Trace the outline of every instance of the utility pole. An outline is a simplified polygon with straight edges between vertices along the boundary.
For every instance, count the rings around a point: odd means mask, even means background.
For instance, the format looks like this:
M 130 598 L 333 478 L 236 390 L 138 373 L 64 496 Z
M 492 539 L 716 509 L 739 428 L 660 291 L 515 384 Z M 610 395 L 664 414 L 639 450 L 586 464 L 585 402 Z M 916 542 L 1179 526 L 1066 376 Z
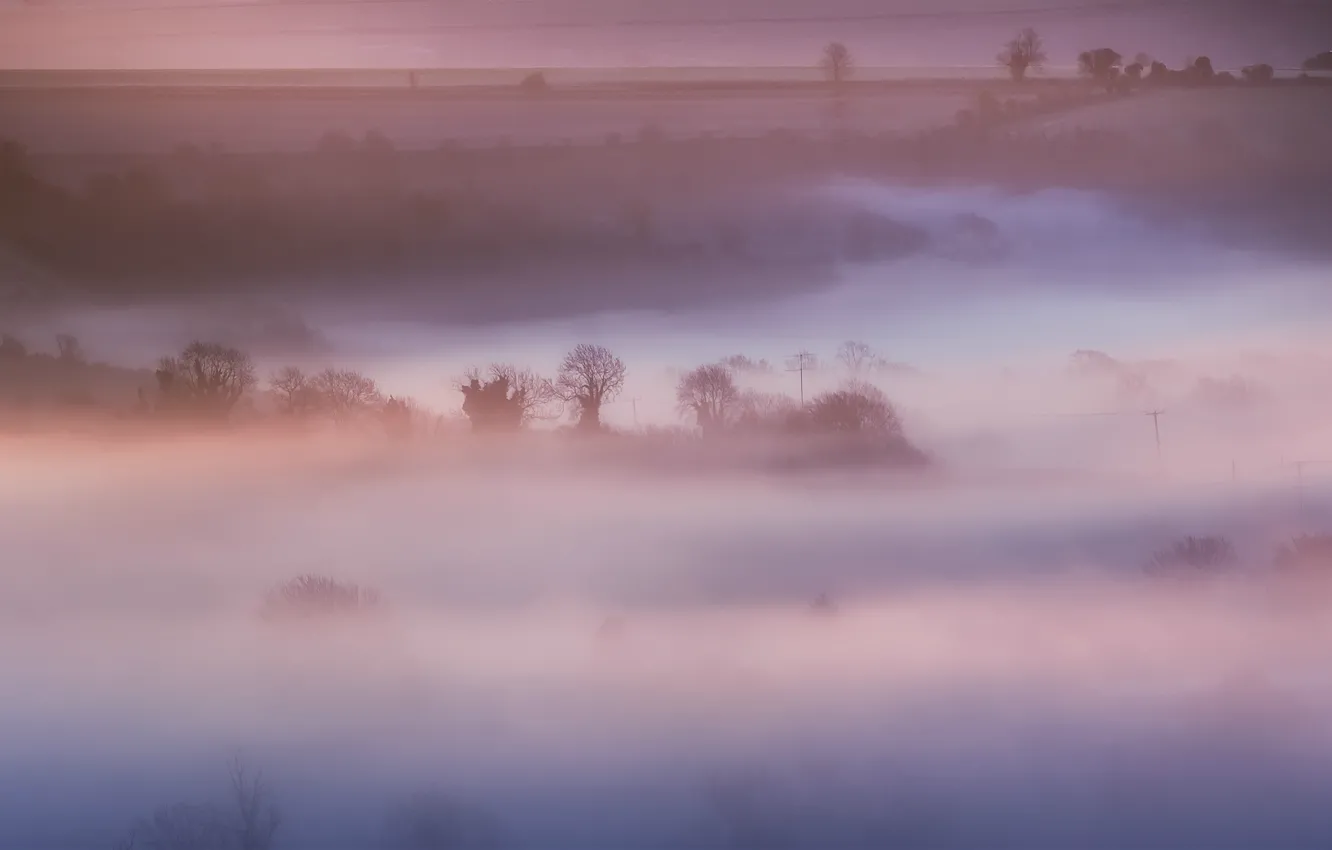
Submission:
M 637 404 L 640 399 L 637 397 L 633 397 L 630 399 L 631 403 L 634 427 L 636 431 L 639 426 L 639 421 L 637 411 Z
M 1148 411 L 1145 415 L 1152 417 L 1154 425 L 1155 442 L 1158 465 L 1158 472 L 1163 471 L 1163 463 L 1161 441 L 1159 427 L 1159 417 L 1166 411 L 1158 410 Z
M 802 409 L 805 405 L 804 376 L 804 371 L 812 366 L 814 355 L 806 350 L 803 350 L 791 356 L 791 362 L 796 365 L 787 368 L 787 372 L 798 372 L 800 379 L 800 402 Z

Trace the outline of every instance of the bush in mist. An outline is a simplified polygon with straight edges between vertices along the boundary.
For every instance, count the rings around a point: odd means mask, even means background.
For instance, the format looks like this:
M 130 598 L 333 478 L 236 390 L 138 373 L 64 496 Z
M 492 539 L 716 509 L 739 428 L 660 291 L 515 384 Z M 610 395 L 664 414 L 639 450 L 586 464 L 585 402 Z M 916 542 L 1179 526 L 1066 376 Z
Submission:
M 625 364 L 609 350 L 599 345 L 580 344 L 567 354 L 561 364 L 554 386 L 556 394 L 567 403 L 576 404 L 579 412 L 578 426 L 580 431 L 593 432 L 601 430 L 600 412 L 603 404 L 613 399 L 623 390 L 626 374 Z
M 437 792 L 419 794 L 390 813 L 386 820 L 382 845 L 385 850 L 499 850 L 511 846 L 499 821 L 485 810 L 459 802 L 451 797 Z
M 1048 57 L 1045 52 L 1042 39 L 1035 29 L 1028 27 L 1019 32 L 1005 47 L 996 58 L 1000 65 L 1007 68 L 1012 79 L 1019 83 L 1025 81 L 1029 69 L 1041 69 Z
M 841 85 L 854 73 L 854 60 L 848 48 L 842 42 L 831 42 L 824 47 L 820 65 L 826 78 L 835 85 Z
M 869 434 L 895 438 L 903 436 L 902 424 L 895 408 L 884 393 L 874 385 L 854 380 L 842 389 L 821 394 L 813 399 L 808 408 L 808 425 L 814 432 L 832 434 Z
M 319 394 L 306 374 L 299 368 L 292 366 L 282 368 L 271 376 L 269 382 L 270 390 L 277 400 L 279 412 L 286 415 L 306 415 L 319 409 L 320 403 Z
M 705 437 L 715 434 L 728 424 L 735 410 L 739 397 L 739 392 L 730 369 L 718 364 L 711 364 L 698 367 L 682 376 L 676 386 L 676 397 L 679 410 L 685 414 L 692 414 Z
M 217 344 L 196 341 L 187 346 L 180 355 L 162 359 L 155 374 L 158 384 L 160 408 L 168 411 L 224 418 L 230 413 L 245 392 L 256 383 L 254 368 L 248 355 L 237 349 Z
M 1332 51 L 1326 51 L 1317 55 L 1306 59 L 1302 64 L 1303 71 L 1332 71 Z
M 491 364 L 484 380 L 481 371 L 475 368 L 469 370 L 458 390 L 465 396 L 462 411 L 469 419 L 474 431 L 485 432 L 514 431 L 536 420 L 556 418 L 559 414 L 557 389 L 553 383 L 530 369 L 520 368 L 510 364 Z
M 261 772 L 252 772 L 238 757 L 231 762 L 229 774 L 229 799 L 227 805 L 180 803 L 164 807 L 135 825 L 127 836 L 115 845 L 115 850 L 272 850 L 282 819 Z
M 1187 573 L 1213 573 L 1234 567 L 1238 559 L 1233 545 L 1229 539 L 1219 536 L 1189 537 L 1174 542 L 1169 546 L 1154 553 L 1149 564 L 1149 571 L 1158 575 L 1175 575 Z
M 1303 572 L 1315 570 L 1332 577 L 1332 535 L 1327 534 L 1299 535 L 1278 548 L 1273 560 L 1275 568 L 1285 572 Z
M 349 583 L 343 583 L 324 576 L 309 574 L 294 578 L 267 594 L 260 614 L 269 621 L 278 621 L 356 617 L 382 610 L 382 598 L 378 591 Z
M 768 374 L 773 373 L 773 367 L 766 359 L 754 360 L 742 354 L 736 354 L 725 357 L 718 362 L 735 373 L 745 373 Z
M 412 436 L 414 429 L 412 404 L 407 400 L 390 396 L 385 402 L 381 411 L 381 416 L 386 432 L 393 440 L 406 440 Z
M 86 363 L 86 355 L 78 338 L 69 334 L 57 334 L 56 338 L 57 352 L 57 357 L 60 362 L 69 365 L 81 365 Z

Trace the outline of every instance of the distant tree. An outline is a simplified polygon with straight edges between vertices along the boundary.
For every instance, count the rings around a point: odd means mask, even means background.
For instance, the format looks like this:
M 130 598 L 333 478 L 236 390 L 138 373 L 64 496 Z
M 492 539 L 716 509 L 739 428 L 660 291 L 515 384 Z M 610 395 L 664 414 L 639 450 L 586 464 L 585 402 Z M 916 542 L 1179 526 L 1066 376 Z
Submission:
M 1245 81 L 1251 84 L 1264 85 L 1273 81 L 1275 73 L 1273 66 L 1264 63 L 1246 66 L 1241 72 Z
M 69 365 L 81 365 L 86 363 L 86 356 L 77 337 L 69 334 L 57 334 L 56 338 L 57 350 L 57 356 L 60 362 Z
M 1302 64 L 1302 69 L 1307 72 L 1328 71 L 1332 71 L 1332 51 L 1326 51 L 1306 59 Z
M 1193 60 L 1188 69 L 1189 76 L 1192 81 L 1198 83 L 1204 83 L 1211 82 L 1216 75 L 1212 62 L 1208 56 L 1200 56 Z
M 0 359 L 7 360 L 20 360 L 26 358 L 28 354 L 28 350 L 25 344 L 17 337 L 9 333 L 0 334 Z
M 155 373 L 162 402 L 167 409 L 219 417 L 226 417 L 241 398 L 256 382 L 254 368 L 249 356 L 238 349 L 219 344 L 196 341 L 187 346 L 179 356 L 162 358 Z
M 1015 82 L 1024 82 L 1029 69 L 1040 69 L 1048 58 L 1044 50 L 1042 40 L 1035 29 L 1028 27 L 1019 32 L 998 55 L 997 62 L 1009 70 L 1010 75 Z
M 229 774 L 231 798 L 229 806 L 201 805 L 181 803 L 159 809 L 151 818 L 140 821 L 123 840 L 115 845 L 116 850 L 272 850 L 282 819 L 262 772 L 249 770 L 238 755 L 231 761 Z
M 536 95 L 547 93 L 550 89 L 548 81 L 544 73 L 540 71 L 534 71 L 525 75 L 519 84 L 521 89 L 526 93 Z
M 882 360 L 870 345 L 861 341 L 848 340 L 842 343 L 837 352 L 837 358 L 847 370 L 853 374 L 859 374 L 876 367 Z
M 515 430 L 535 420 L 556 418 L 559 414 L 556 404 L 559 400 L 552 382 L 531 370 L 508 364 L 492 364 L 487 371 L 488 378 L 483 379 L 481 370 L 475 368 L 468 371 L 460 389 L 464 396 L 463 412 L 471 421 L 474 430 L 483 431 Z
M 1148 53 L 1139 51 L 1134 57 L 1134 64 L 1138 64 L 1144 68 L 1150 68 L 1154 63 L 1153 57 Z
M 1172 72 L 1165 63 L 1158 61 L 1153 61 L 1150 66 L 1150 72 L 1147 79 L 1150 83 L 1157 84 L 1163 84 L 1169 81 L 1172 77 Z
M 272 621 L 300 619 L 347 617 L 366 614 L 380 609 L 382 599 L 377 590 L 339 581 L 325 576 L 306 574 L 290 580 L 271 591 L 266 597 L 260 613 L 263 618 Z
M 811 403 L 809 409 L 809 423 L 816 432 L 837 433 L 872 434 L 897 437 L 902 435 L 902 426 L 896 410 L 883 392 L 872 385 L 862 382 L 852 382 L 843 389 L 818 395 Z
M 587 431 L 596 431 L 601 429 L 600 413 L 603 404 L 611 400 L 623 390 L 627 370 L 623 362 L 605 347 L 581 343 L 564 357 L 555 384 L 556 393 L 564 402 L 576 404 L 579 411 L 579 429 Z
M 1126 78 L 1135 83 L 1141 81 L 1145 68 L 1141 63 L 1135 62 L 1124 68 L 1124 74 Z
M 310 378 L 299 367 L 287 366 L 270 376 L 269 385 L 271 390 L 277 398 L 280 411 L 285 414 L 302 415 L 315 411 L 319 406 L 319 394 Z
M 854 73 L 854 60 L 848 48 L 842 42 L 831 42 L 824 47 L 820 65 L 827 79 L 835 85 L 841 85 Z
M 320 408 L 339 423 L 348 421 L 367 412 L 378 408 L 382 402 L 382 397 L 374 380 L 354 370 L 328 368 L 316 375 L 310 381 L 310 385 L 319 398 Z
M 1154 553 L 1148 570 L 1157 574 L 1177 574 L 1181 572 L 1212 572 L 1233 567 L 1238 559 L 1232 543 L 1227 538 L 1217 536 L 1195 537 L 1191 536 L 1174 542 L 1170 546 Z
M 1081 74 L 1099 82 L 1110 83 L 1118 76 L 1122 62 L 1122 55 L 1110 48 L 1099 48 L 1094 50 L 1086 51 L 1078 55 L 1078 66 Z
M 786 395 L 748 390 L 741 393 L 735 404 L 735 417 L 736 427 L 745 431 L 760 432 L 778 432 L 794 430 L 803 412 L 797 400 Z
M 764 358 L 756 361 L 742 354 L 736 354 L 725 357 L 719 363 L 735 373 L 769 373 L 773 371 L 771 364 Z
M 692 413 L 705 436 L 710 436 L 725 426 L 739 398 L 739 393 L 730 370 L 721 364 L 711 364 L 698 367 L 682 376 L 676 388 L 677 402 L 682 413 Z

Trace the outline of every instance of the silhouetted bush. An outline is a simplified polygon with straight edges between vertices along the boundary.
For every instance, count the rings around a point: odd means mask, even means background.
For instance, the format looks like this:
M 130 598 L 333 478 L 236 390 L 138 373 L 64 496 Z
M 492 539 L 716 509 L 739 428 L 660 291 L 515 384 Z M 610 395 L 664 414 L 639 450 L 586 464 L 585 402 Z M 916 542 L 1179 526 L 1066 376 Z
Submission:
M 1149 564 L 1149 571 L 1156 575 L 1207 574 L 1232 568 L 1237 562 L 1236 552 L 1231 541 L 1224 537 L 1217 536 L 1189 537 L 1173 542 L 1169 547 L 1155 552 Z
M 261 610 L 261 616 L 270 621 L 353 618 L 382 611 L 382 598 L 378 591 L 348 583 L 342 583 L 327 577 L 309 574 L 294 578 L 269 593 Z

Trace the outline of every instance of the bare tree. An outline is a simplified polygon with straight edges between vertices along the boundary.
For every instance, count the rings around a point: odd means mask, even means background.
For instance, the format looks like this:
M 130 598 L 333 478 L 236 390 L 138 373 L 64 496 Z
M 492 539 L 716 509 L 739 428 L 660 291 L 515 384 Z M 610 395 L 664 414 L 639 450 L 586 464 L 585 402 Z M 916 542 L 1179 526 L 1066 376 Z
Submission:
M 1041 38 L 1035 29 L 1028 27 L 1019 32 L 998 55 L 997 60 L 1001 65 L 1007 68 L 1013 80 L 1018 83 L 1025 81 L 1028 70 L 1042 68 L 1047 58 Z
M 841 85 L 854 73 L 854 60 L 848 48 L 842 42 L 831 42 L 824 47 L 820 65 L 827 79 L 835 85 Z
M 289 414 L 305 414 L 318 407 L 318 393 L 309 377 L 299 368 L 292 366 L 282 368 L 271 376 L 269 382 L 270 388 L 277 397 L 282 411 Z
M 601 426 L 600 414 L 603 404 L 611 400 L 623 390 L 627 370 L 623 362 L 605 347 L 581 343 L 564 357 L 554 386 L 558 396 L 566 402 L 576 404 L 579 411 L 579 429 L 597 431 Z
M 348 420 L 362 413 L 379 407 L 382 402 L 382 397 L 374 380 L 353 370 L 341 370 L 329 368 L 311 378 L 311 385 L 318 394 L 322 408 L 328 411 L 333 418 L 340 422 Z
M 230 779 L 233 803 L 235 807 L 237 843 L 239 850 L 271 850 L 275 834 L 281 824 L 281 814 L 270 799 L 270 793 L 261 771 L 250 772 L 238 754 L 232 760 L 230 766 Z
M 116 850 L 272 850 L 275 836 L 281 824 L 280 812 L 271 800 L 271 793 L 261 772 L 250 772 L 238 755 L 231 761 L 229 770 L 231 807 L 180 803 L 158 809 L 152 817 L 139 821 L 125 838 L 116 844 Z
M 238 349 L 214 343 L 205 343 L 196 341 L 187 346 L 179 356 L 161 359 L 156 375 L 163 401 L 168 407 L 221 416 L 227 415 L 239 400 L 256 382 L 254 367 L 248 355 Z
M 837 352 L 837 359 L 853 374 L 859 374 L 876 366 L 881 360 L 870 345 L 861 341 L 848 340 L 841 344 Z
M 676 388 L 677 402 L 682 413 L 692 413 L 696 416 L 698 424 L 705 436 L 711 435 L 725 425 L 739 398 L 739 393 L 730 370 L 723 365 L 712 364 L 698 367 L 682 376 Z

